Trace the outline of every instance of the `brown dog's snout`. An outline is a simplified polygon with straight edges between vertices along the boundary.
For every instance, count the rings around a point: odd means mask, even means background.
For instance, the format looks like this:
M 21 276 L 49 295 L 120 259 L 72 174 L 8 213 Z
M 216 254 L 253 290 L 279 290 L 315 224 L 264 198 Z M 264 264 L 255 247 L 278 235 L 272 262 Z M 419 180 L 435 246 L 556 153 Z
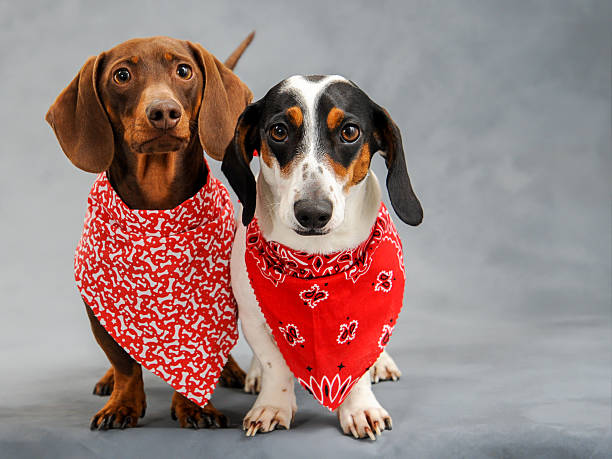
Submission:
M 149 121 L 154 128 L 162 130 L 168 130 L 174 128 L 178 123 L 181 117 L 181 108 L 177 102 L 171 99 L 166 99 L 164 100 L 156 100 L 150 103 L 146 109 L 146 114 Z

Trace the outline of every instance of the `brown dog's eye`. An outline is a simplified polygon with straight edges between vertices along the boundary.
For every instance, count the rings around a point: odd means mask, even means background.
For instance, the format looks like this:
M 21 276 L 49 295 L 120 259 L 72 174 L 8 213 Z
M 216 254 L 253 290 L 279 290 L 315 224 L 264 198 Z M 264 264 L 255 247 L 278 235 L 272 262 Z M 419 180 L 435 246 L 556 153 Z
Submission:
M 288 135 L 286 127 L 282 124 L 275 124 L 270 128 L 269 133 L 270 137 L 275 141 L 277 142 L 281 142 L 285 140 L 286 139 Z
M 177 68 L 177 75 L 181 78 L 186 80 L 190 79 L 193 73 L 191 68 L 189 65 L 185 64 L 180 64 Z
M 354 142 L 359 138 L 360 132 L 359 127 L 354 124 L 347 124 L 342 128 L 341 132 L 341 136 L 344 141 L 350 143 Z
M 116 83 L 121 84 L 127 83 L 131 78 L 131 74 L 127 68 L 121 68 L 114 72 L 113 78 Z

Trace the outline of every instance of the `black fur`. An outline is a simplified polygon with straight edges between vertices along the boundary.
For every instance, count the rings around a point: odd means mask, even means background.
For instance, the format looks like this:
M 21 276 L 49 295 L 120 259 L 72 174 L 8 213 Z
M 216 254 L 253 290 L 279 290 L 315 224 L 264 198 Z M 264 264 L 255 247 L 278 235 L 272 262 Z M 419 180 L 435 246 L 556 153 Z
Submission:
M 250 168 L 250 162 L 253 156 L 253 151 L 260 148 L 260 140 L 258 126 L 259 116 L 262 103 L 261 101 L 249 105 L 241 115 L 236 126 L 234 137 L 226 149 L 221 168 L 243 206 L 242 219 L 243 224 L 247 226 L 253 218 L 256 206 L 256 183 L 253 173 Z
M 406 166 L 400 131 L 385 110 L 376 104 L 353 83 L 347 82 L 334 82 L 326 87 L 317 102 L 318 154 L 328 156 L 337 163 L 348 168 L 365 144 L 369 144 L 371 153 L 380 151 L 384 153 L 388 170 L 386 185 L 393 208 L 402 221 L 413 226 L 419 225 L 423 218 L 423 210 L 412 188 Z M 284 90 L 282 81 L 270 90 L 262 99 L 248 107 L 239 119 L 234 138 L 227 150 L 221 168 L 243 205 L 242 222 L 246 227 L 255 214 L 256 198 L 255 178 L 249 166 L 253 150 L 261 148 L 261 142 L 267 142 L 268 147 L 282 168 L 300 154 L 304 133 L 303 125 L 295 128 L 289 121 L 286 114 L 287 109 L 297 105 L 305 112 L 298 97 Z M 343 142 L 339 133 L 348 124 L 356 124 L 362 133 L 354 143 Z M 327 115 L 334 106 L 345 112 L 341 123 L 331 131 L 327 125 Z M 275 124 L 282 124 L 288 131 L 287 140 L 277 143 L 269 136 L 269 129 Z M 311 81 L 321 80 L 320 76 L 305 77 Z
M 407 170 L 400 130 L 384 109 L 373 103 L 374 107 L 373 119 L 375 127 L 379 133 L 381 140 L 380 150 L 385 152 L 385 160 L 388 170 L 386 184 L 391 203 L 396 213 L 402 221 L 412 226 L 417 226 L 423 221 L 423 211 L 420 203 L 413 190 Z

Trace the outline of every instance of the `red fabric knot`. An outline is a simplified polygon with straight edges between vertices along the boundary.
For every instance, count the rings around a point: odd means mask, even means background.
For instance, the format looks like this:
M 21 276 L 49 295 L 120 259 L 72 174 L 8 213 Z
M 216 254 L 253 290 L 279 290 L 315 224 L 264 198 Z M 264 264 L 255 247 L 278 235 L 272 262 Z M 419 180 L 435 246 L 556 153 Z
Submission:
M 235 227 L 232 204 L 227 190 L 208 170 L 207 182 L 197 194 L 172 210 L 132 210 L 116 194 L 104 172 L 98 176 L 90 192 L 83 233 L 75 253 L 75 278 L 81 295 L 109 334 L 137 361 L 195 403 L 204 406 L 211 396 L 230 351 L 238 338 L 236 305 L 229 284 L 229 262 Z
M 401 240 L 385 206 L 381 204 L 377 218 L 368 238 L 354 249 L 325 254 L 311 254 L 294 250 L 277 242 L 265 240 L 255 218 L 247 228 L 245 260 L 250 281 L 265 319 L 286 362 L 296 378 L 322 405 L 333 411 L 343 402 L 359 379 L 375 362 L 389 341 L 402 306 L 405 278 Z

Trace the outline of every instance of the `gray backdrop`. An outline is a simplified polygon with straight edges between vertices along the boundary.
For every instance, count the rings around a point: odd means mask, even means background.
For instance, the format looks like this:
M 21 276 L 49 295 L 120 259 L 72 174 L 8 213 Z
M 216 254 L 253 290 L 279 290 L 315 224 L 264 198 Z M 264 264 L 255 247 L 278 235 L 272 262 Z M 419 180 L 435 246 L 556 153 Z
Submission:
M 0 193 L 1 266 L 0 271 L 0 456 L 9 457 L 214 457 L 326 457 L 337 454 L 378 457 L 603 457 L 610 453 L 610 337 L 611 271 L 610 40 L 611 3 L 606 1 L 478 2 L 336 2 L 330 1 L 174 2 L 158 5 L 110 0 L 87 2 L 53 0 L 49 2 L 0 2 L 0 127 L 2 146 Z M 94 177 L 72 167 L 42 117 L 50 104 L 88 57 L 131 37 L 165 35 L 198 41 L 222 59 L 254 28 L 258 35 L 235 71 L 260 98 L 273 84 L 294 73 L 340 73 L 350 78 L 388 110 L 402 130 L 410 174 L 425 211 L 425 222 L 416 229 L 398 224 L 404 243 L 408 278 L 405 307 L 389 349 L 405 374 L 399 383 L 380 383 L 374 391 L 394 417 L 394 428 L 375 443 L 342 437 L 335 419 L 298 388 L 299 410 L 294 429 L 246 439 L 238 429 L 196 432 L 179 429 L 169 417 L 170 388 L 151 375 L 146 376 L 149 411 L 138 429 L 97 433 L 87 430 L 88 420 L 105 402 L 89 392 L 108 364 L 93 339 L 72 277 L 73 252 L 81 230 L 87 193 Z M 237 424 L 255 398 L 220 388 L 213 399 Z M 249 349 L 242 341 L 235 354 L 246 367 Z M 380 157 L 373 164 L 380 178 L 386 173 Z

